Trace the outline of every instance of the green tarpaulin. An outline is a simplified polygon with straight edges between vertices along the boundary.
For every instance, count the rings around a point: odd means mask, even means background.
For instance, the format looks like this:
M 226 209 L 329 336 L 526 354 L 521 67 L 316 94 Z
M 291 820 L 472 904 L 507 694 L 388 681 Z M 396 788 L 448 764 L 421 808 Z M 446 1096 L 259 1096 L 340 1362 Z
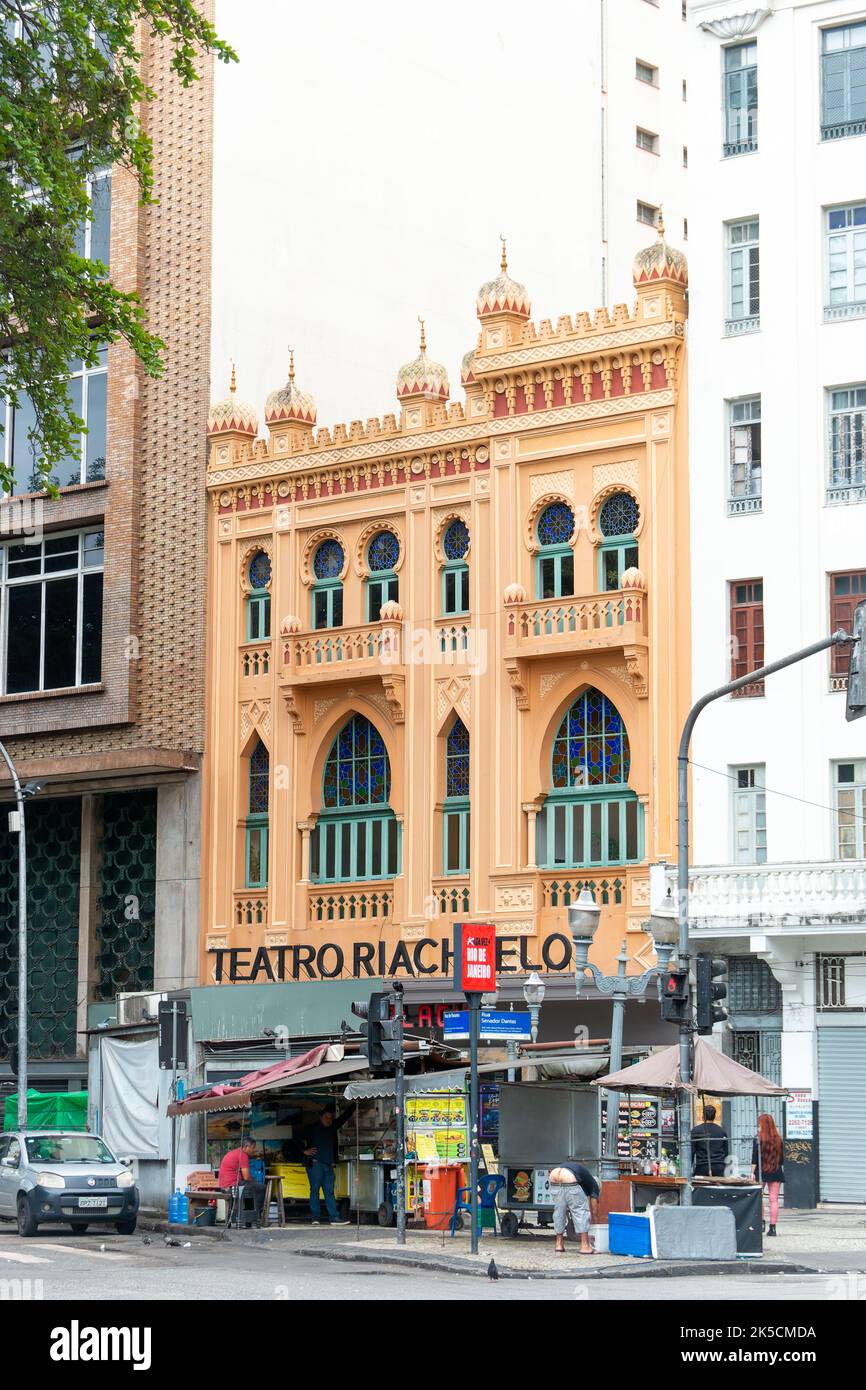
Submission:
M 85 1130 L 87 1123 L 87 1092 L 43 1093 L 31 1088 L 27 1094 L 27 1121 L 29 1129 Z M 17 1129 L 17 1093 L 6 1097 L 4 1112 L 4 1130 Z

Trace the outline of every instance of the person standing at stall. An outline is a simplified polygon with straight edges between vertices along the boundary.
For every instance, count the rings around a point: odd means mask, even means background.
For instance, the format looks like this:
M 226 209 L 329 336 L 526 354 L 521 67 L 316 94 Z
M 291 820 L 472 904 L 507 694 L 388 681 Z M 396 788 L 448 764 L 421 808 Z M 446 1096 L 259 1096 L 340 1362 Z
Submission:
M 580 1242 L 580 1254 L 593 1254 L 593 1247 L 588 1236 L 592 1213 L 596 1210 L 600 1190 L 597 1181 L 583 1165 L 578 1163 L 565 1163 L 552 1168 L 549 1175 L 550 1187 L 554 1202 L 553 1222 L 556 1239 L 555 1247 L 556 1253 L 565 1253 L 565 1234 L 569 1215 Z
M 330 1225 L 350 1225 L 349 1221 L 341 1219 L 335 1198 L 335 1170 L 337 1158 L 338 1132 L 354 1112 L 354 1106 L 350 1106 L 338 1119 L 330 1106 L 324 1106 L 321 1111 L 318 1120 L 307 1133 L 304 1154 L 308 1162 L 308 1171 L 310 1190 L 310 1205 L 313 1225 L 321 1224 L 320 1191 L 323 1196 Z
M 716 1123 L 716 1108 L 708 1103 L 703 1109 L 703 1122 L 693 1127 L 691 1131 L 693 1150 L 693 1176 L 725 1176 L 728 1151 L 728 1137 L 724 1128 Z
M 769 1211 L 770 1219 L 767 1235 L 773 1237 L 777 1235 L 780 1187 L 784 1180 L 783 1161 L 783 1142 L 772 1116 L 766 1112 L 758 1116 L 758 1137 L 753 1141 L 752 1160 L 752 1180 L 758 1180 L 758 1167 L 760 1158 L 760 1180 L 767 1188 L 769 1199 Z

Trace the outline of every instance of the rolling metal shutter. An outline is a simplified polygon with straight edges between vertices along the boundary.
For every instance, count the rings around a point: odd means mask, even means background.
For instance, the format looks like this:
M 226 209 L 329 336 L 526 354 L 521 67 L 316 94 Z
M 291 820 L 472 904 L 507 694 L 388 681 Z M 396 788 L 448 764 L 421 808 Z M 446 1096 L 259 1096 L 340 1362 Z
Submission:
M 820 1027 L 818 1033 L 820 1198 L 825 1201 L 866 1202 L 866 1167 L 863 1163 L 863 1155 L 866 1150 L 866 1112 L 861 1102 L 866 1062 L 866 1028 L 844 1028 Z

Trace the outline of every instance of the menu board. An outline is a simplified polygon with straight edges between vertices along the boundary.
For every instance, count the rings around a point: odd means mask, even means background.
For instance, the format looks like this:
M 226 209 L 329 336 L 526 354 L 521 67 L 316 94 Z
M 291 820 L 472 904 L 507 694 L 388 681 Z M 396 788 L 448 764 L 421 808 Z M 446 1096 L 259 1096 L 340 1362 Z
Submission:
M 676 1112 L 657 1097 L 632 1096 L 620 1097 L 617 1133 L 617 1156 L 624 1161 L 637 1165 L 647 1161 L 655 1162 L 666 1158 L 671 1160 L 678 1157 L 678 1144 L 676 1140 Z M 602 1153 L 606 1152 L 607 1097 L 602 1100 Z
M 485 1139 L 497 1138 L 499 1133 L 500 1088 L 495 1084 L 487 1084 L 480 1087 L 480 1136 Z
M 443 1091 L 406 1098 L 407 1145 L 410 1151 L 415 1153 L 420 1161 L 455 1161 L 467 1159 L 469 1154 L 466 1095 L 456 1092 Z

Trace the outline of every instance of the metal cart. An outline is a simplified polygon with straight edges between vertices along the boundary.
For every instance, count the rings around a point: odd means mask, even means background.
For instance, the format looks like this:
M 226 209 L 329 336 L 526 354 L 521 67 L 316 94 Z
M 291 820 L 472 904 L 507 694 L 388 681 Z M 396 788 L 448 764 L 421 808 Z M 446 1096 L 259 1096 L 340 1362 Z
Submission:
M 549 1172 L 558 1162 L 579 1161 L 595 1172 L 600 1150 L 600 1101 L 598 1089 L 584 1082 L 557 1082 L 500 1083 L 499 1170 L 505 1181 L 499 1201 L 501 1231 L 504 1236 L 517 1236 L 528 1212 L 537 1213 L 540 1225 L 549 1225 L 554 1201 L 549 1196 Z

